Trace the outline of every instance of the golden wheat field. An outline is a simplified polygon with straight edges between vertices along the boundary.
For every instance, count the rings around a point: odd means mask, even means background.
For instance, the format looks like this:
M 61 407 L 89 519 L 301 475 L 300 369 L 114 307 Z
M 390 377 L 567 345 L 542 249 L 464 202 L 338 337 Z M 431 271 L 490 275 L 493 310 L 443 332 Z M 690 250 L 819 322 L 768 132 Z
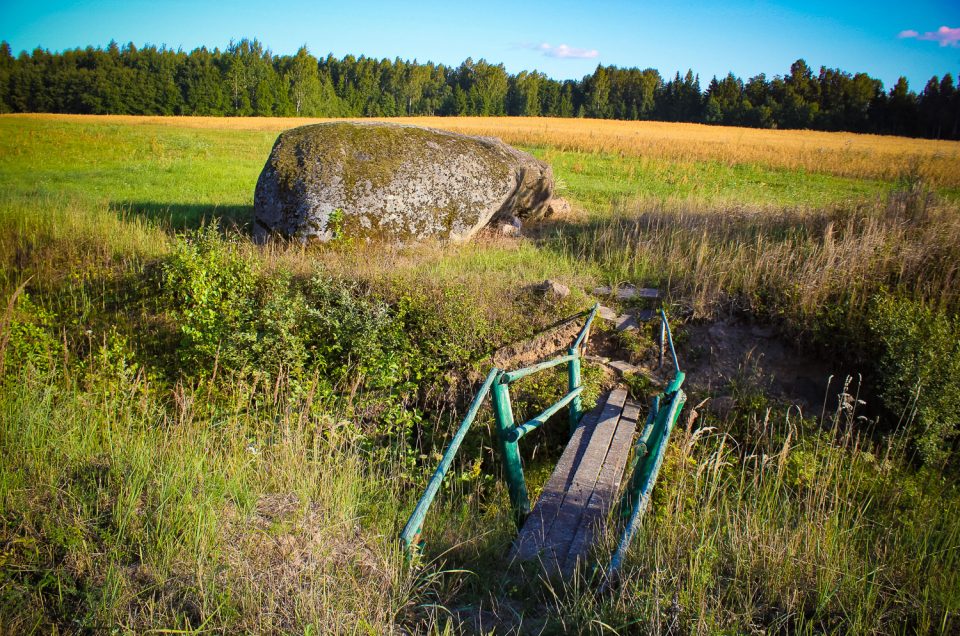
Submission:
M 527 146 L 549 146 L 560 150 L 607 153 L 673 161 L 714 162 L 725 164 L 758 164 L 780 169 L 804 171 L 848 177 L 891 180 L 905 174 L 919 174 L 932 185 L 942 187 L 960 187 L 960 142 L 862 134 L 800 130 L 769 130 L 684 123 L 521 117 L 411 117 L 361 121 L 387 121 L 424 126 L 468 134 L 499 137 L 508 143 Z M 16 115 L 25 118 L 111 123 L 160 125 L 231 130 L 282 130 L 301 125 L 334 120 L 297 118 L 260 118 L 52 115 Z

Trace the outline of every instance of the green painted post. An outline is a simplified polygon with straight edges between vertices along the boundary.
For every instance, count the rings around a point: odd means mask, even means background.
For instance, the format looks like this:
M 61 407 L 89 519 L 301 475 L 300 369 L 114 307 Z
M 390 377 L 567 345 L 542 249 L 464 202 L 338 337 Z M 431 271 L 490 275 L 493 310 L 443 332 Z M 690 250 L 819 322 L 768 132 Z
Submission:
M 666 341 L 666 322 L 664 318 L 661 319 L 658 342 L 658 369 L 662 368 Z
M 571 392 L 581 385 L 581 361 L 576 348 L 571 348 L 568 353 L 575 356 L 569 363 L 568 370 L 568 392 Z M 569 409 L 570 434 L 572 435 L 581 418 L 582 402 L 580 395 L 577 395 L 570 404 Z
M 524 478 L 517 442 L 508 440 L 507 432 L 513 428 L 514 422 L 509 394 L 509 385 L 502 382 L 502 374 L 493 385 L 492 396 L 500 448 L 504 462 L 504 473 L 507 481 L 510 498 L 516 524 L 519 529 L 530 512 L 530 505 Z

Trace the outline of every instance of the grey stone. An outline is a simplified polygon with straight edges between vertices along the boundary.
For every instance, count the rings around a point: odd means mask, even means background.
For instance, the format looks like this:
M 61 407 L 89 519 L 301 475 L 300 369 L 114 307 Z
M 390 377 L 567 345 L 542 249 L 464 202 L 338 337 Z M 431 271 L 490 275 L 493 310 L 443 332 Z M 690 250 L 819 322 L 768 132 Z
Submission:
M 608 366 L 614 369 L 622 375 L 628 373 L 636 373 L 642 370 L 640 368 L 625 361 L 621 360 L 615 360 L 608 363 Z
M 639 326 L 634 316 L 628 314 L 624 314 L 616 318 L 616 327 L 618 331 L 626 331 L 639 328 Z
M 500 234 L 507 236 L 517 236 L 521 234 L 522 222 L 518 217 L 512 215 L 500 222 L 499 229 Z
M 572 209 L 570 203 L 565 199 L 561 197 L 557 197 L 550 200 L 547 205 L 546 208 L 545 216 L 564 216 L 569 214 Z
M 614 289 L 608 286 L 601 286 L 593 289 L 593 295 L 605 296 L 613 294 L 620 300 L 630 300 L 635 298 L 654 299 L 659 299 L 660 295 L 659 290 L 654 288 L 638 288 L 631 284 L 624 284 Z
M 553 296 L 559 298 L 563 298 L 570 295 L 570 288 L 551 279 L 546 280 L 535 288 L 538 293 L 547 296 Z
M 622 300 L 629 300 L 637 297 L 647 299 L 657 299 L 660 297 L 659 290 L 652 288 L 636 288 L 635 286 L 628 284 L 620 286 L 616 291 L 617 297 Z
M 585 361 L 597 364 L 605 365 L 609 363 L 610 359 L 606 357 L 593 355 L 586 355 L 582 357 Z
M 428 238 L 466 240 L 483 227 L 513 218 L 536 219 L 545 216 L 553 193 L 553 175 L 550 166 L 494 138 L 474 137 L 420 127 L 381 123 L 333 122 L 300 127 L 281 133 L 258 179 L 254 197 L 254 239 L 263 243 L 270 235 L 304 241 L 314 240 L 327 241 L 335 238 L 374 239 L 410 244 Z
M 618 316 L 616 312 L 612 309 L 606 306 L 600 305 L 598 309 L 598 314 L 602 319 L 610 321 L 615 321 Z

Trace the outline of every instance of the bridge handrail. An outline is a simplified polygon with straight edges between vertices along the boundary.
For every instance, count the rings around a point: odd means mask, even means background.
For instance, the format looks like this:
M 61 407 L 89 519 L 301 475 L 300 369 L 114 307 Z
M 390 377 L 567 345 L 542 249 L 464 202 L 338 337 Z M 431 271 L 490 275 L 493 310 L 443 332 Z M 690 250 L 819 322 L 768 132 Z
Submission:
M 530 510 L 516 446 L 517 441 L 531 431 L 540 426 L 563 407 L 570 403 L 571 430 L 581 416 L 580 396 L 583 390 L 580 374 L 581 349 L 589 337 L 589 331 L 599 308 L 599 303 L 595 303 L 591 310 L 573 345 L 566 355 L 510 372 L 493 367 L 472 402 L 456 433 L 446 449 L 439 464 L 401 533 L 401 539 L 409 552 L 417 542 L 425 517 L 460 446 L 488 393 L 493 392 L 494 411 L 497 420 L 499 436 L 507 465 L 507 478 L 514 510 L 525 509 L 524 515 Z M 543 412 L 527 422 L 514 427 L 509 397 L 509 384 L 530 375 L 565 363 L 569 365 L 568 392 Z
M 494 367 L 488 373 L 420 499 L 401 533 L 401 538 L 408 551 L 418 542 L 425 517 L 461 444 L 472 424 L 487 394 L 491 394 L 500 447 L 504 462 L 504 471 L 516 524 L 520 527 L 531 509 L 518 448 L 518 441 L 528 433 L 543 425 L 552 416 L 568 405 L 571 434 L 582 416 L 581 396 L 583 389 L 581 374 L 581 362 L 592 324 L 601 306 L 596 302 L 567 354 L 513 371 L 504 371 Z M 685 399 L 684 393 L 680 390 L 685 374 L 680 370 L 671 333 L 665 312 L 661 308 L 661 356 L 665 339 L 668 344 L 675 370 L 674 377 L 663 394 L 656 399 L 650 419 L 642 434 L 638 449 L 643 454 L 635 459 L 633 476 L 628 492 L 630 518 L 616 554 L 614 572 L 619 565 L 649 498 L 649 491 L 656 478 L 669 435 Z M 564 364 L 568 363 L 568 392 L 537 416 L 515 426 L 508 386 L 518 379 Z M 658 405 L 669 400 L 669 405 L 657 410 Z
M 452 464 L 454 457 L 473 422 L 483 401 L 501 372 L 495 367 L 490 370 L 483 384 L 473 400 L 461 424 L 447 448 L 424 493 L 421 497 L 401 533 L 401 538 L 408 550 L 416 541 L 421 531 L 424 518 L 438 491 L 447 472 Z

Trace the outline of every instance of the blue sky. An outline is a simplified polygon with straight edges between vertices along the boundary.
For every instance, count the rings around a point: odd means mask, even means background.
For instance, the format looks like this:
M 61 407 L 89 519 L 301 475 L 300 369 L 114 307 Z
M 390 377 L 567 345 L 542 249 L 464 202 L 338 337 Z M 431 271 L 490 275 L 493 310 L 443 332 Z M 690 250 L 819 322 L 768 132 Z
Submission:
M 960 73 L 960 2 L 805 0 L 765 2 L 747 0 L 676 2 L 573 1 L 527 2 L 492 0 L 471 3 L 394 1 L 322 2 L 244 0 L 239 2 L 132 0 L 0 0 L 0 38 L 8 41 L 16 52 L 40 46 L 52 50 L 130 41 L 190 50 L 200 45 L 224 48 L 232 38 L 257 37 L 276 53 L 292 53 L 303 43 L 316 55 L 363 55 L 458 64 L 468 57 L 504 63 L 510 72 L 536 68 L 557 79 L 578 78 L 593 71 L 597 63 L 657 68 L 665 76 L 692 68 L 705 84 L 711 76 L 733 72 L 745 79 L 758 73 L 785 74 L 793 61 L 802 56 L 815 71 L 822 65 L 852 72 L 865 71 L 890 86 L 903 74 L 918 91 L 933 74 Z

